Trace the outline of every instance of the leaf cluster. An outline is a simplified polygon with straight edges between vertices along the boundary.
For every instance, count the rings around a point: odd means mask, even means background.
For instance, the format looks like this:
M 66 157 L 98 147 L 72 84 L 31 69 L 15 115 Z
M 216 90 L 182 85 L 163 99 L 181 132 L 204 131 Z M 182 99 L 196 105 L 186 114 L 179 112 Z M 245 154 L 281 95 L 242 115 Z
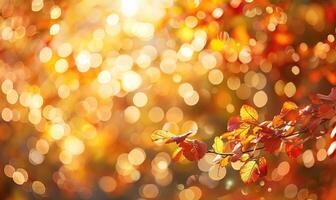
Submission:
M 328 149 L 328 155 L 334 155 L 336 148 L 336 88 L 333 88 L 328 95 L 317 94 L 310 97 L 311 101 L 310 105 L 300 107 L 293 102 L 288 101 L 284 102 L 279 114 L 274 116 L 272 120 L 260 122 L 257 110 L 248 105 L 243 105 L 240 110 L 239 116 L 234 116 L 229 119 L 227 123 L 227 132 L 219 136 L 215 137 L 210 150 L 205 142 L 195 139 L 190 139 L 192 132 L 176 135 L 164 130 L 158 130 L 152 133 L 152 140 L 156 142 L 172 143 L 176 143 L 178 147 L 173 154 L 173 159 L 177 161 L 185 158 L 191 161 L 195 161 L 199 160 L 207 153 L 212 153 L 217 155 L 213 161 L 214 165 L 219 165 L 219 167 L 225 167 L 230 163 L 238 161 L 244 162 L 240 170 L 240 175 L 243 182 L 249 184 L 255 182 L 260 178 L 267 174 L 267 160 L 261 154 L 265 152 L 272 154 L 284 150 L 290 158 L 295 159 L 304 151 L 304 143 L 310 139 L 318 138 L 323 135 L 330 134 L 331 138 L 334 138 Z M 259 152 L 261 150 L 265 151 Z

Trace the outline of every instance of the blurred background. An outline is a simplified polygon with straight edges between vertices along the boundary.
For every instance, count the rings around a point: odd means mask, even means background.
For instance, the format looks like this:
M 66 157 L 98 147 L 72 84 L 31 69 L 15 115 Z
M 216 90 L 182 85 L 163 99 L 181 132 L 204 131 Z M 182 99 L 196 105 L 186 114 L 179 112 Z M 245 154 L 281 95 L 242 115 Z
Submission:
M 312 199 L 332 200 L 336 197 L 335 160 L 327 157 L 326 147 L 329 142 L 328 137 L 307 143 L 305 152 L 296 160 L 291 160 L 282 152 L 276 155 L 264 154 L 268 159 L 268 174 L 265 179 L 251 185 L 244 185 L 239 177 L 239 166 L 235 165 L 221 169 L 212 168 L 213 155 L 207 155 L 198 162 L 185 161 L 178 163 L 171 162 L 171 154 L 177 146 L 172 144 L 163 146 L 152 143 L 150 135 L 155 129 L 163 129 L 178 134 L 190 131 L 197 132 L 195 137 L 211 144 L 214 137 L 225 132 L 227 119 L 236 114 L 242 104 L 249 104 L 258 110 L 261 120 L 271 119 L 280 109 L 283 102 L 289 100 L 301 105 L 307 104 L 311 93 L 328 93 L 336 83 L 336 60 L 335 39 L 336 1 L 284 0 L 42 0 L 0 0 L 0 169 L 0 199 L 12 200 L 43 199 L 173 199 L 187 200 L 208 199 Z

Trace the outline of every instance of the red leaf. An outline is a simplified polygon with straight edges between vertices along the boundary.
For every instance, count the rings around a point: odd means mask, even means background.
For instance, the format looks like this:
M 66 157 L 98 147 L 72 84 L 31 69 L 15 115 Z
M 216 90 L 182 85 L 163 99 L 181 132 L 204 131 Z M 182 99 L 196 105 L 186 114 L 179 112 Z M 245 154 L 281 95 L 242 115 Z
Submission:
M 287 143 L 285 147 L 285 150 L 287 154 L 290 158 L 295 159 L 302 153 L 303 149 L 303 144 Z
M 177 136 L 171 138 L 170 140 L 171 142 L 175 142 L 176 144 L 180 144 L 182 142 L 191 134 L 192 134 L 191 130 L 190 132 L 188 132 L 184 134 Z
M 262 132 L 266 134 L 273 135 L 275 132 L 275 130 L 269 127 L 271 127 L 273 123 L 272 121 L 265 121 L 261 123 L 260 122 L 259 127 L 262 128 Z
M 317 129 L 320 124 L 321 120 L 321 118 L 314 118 L 316 119 L 312 119 L 308 125 L 307 127 L 310 133 L 314 133 L 316 129 Z
M 310 94 L 309 99 L 310 97 L 310 101 L 314 104 L 320 104 L 321 102 L 321 101 L 316 94 Z
M 242 145 L 241 143 L 237 143 L 233 148 L 232 153 L 233 153 L 235 154 L 231 157 L 230 161 L 231 159 L 231 162 L 234 162 L 240 159 L 243 153 L 242 152 Z
M 279 138 L 263 138 L 262 137 L 261 142 L 263 142 L 265 150 L 271 153 L 275 152 L 276 151 L 280 148 L 281 143 L 281 139 Z
M 186 140 L 180 143 L 180 147 L 182 148 L 183 154 L 188 160 L 193 161 L 199 160 L 204 156 L 207 151 L 208 148 L 206 143 L 203 142 L 198 140 Z
M 297 110 L 291 110 L 287 112 L 283 118 L 284 120 L 288 122 L 291 121 L 295 122 L 299 117 L 299 111 Z
M 267 163 L 265 158 L 263 157 L 262 156 L 259 160 L 259 176 L 262 177 L 267 175 Z
M 235 116 L 231 117 L 228 121 L 227 125 L 227 129 L 228 131 L 232 131 L 239 128 L 242 123 L 242 122 L 239 117 Z
M 333 106 L 329 104 L 322 104 L 324 105 L 320 105 L 318 109 L 318 113 L 321 118 L 324 119 L 329 119 L 333 117 L 334 115 Z

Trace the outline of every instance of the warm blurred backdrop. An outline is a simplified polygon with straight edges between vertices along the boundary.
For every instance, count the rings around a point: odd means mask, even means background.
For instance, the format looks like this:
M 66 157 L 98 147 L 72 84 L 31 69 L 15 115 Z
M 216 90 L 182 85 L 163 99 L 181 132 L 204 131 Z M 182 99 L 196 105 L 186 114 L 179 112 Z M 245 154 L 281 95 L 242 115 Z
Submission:
M 0 159 L 0 199 L 12 200 L 35 199 L 176 199 L 184 200 L 211 199 L 293 199 L 330 200 L 336 197 L 335 159 L 327 157 L 326 147 L 330 141 L 326 136 L 306 144 L 305 153 L 294 161 L 281 152 L 276 155 L 265 155 L 269 160 L 269 173 L 265 179 L 252 185 L 243 184 L 234 168 L 228 166 L 219 178 L 217 173 L 210 170 L 210 159 L 203 159 L 197 162 L 173 163 L 170 157 L 175 145 L 161 146 L 153 143 L 150 136 L 153 130 L 164 129 L 174 133 L 197 132 L 196 137 L 210 143 L 214 137 L 225 132 L 227 119 L 238 112 L 241 105 L 247 103 L 257 108 L 261 119 L 269 119 L 280 110 L 282 103 L 287 100 L 306 105 L 310 93 L 327 93 L 336 82 L 336 54 L 335 45 L 336 1 L 288 0 L 0 0 Z

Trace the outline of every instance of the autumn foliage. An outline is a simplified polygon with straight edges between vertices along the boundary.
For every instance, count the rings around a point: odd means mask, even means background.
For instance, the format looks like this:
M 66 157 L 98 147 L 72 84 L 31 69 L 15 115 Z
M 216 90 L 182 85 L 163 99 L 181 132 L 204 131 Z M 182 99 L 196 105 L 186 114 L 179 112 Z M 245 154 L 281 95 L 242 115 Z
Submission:
M 288 101 L 284 102 L 279 114 L 267 121 L 260 121 L 257 110 L 248 105 L 243 105 L 240 110 L 239 116 L 234 116 L 229 119 L 227 123 L 227 132 L 215 138 L 209 150 L 207 143 L 196 139 L 191 139 L 192 133 L 190 132 L 179 135 L 174 134 L 164 130 L 155 130 L 152 135 L 152 140 L 159 143 L 162 142 L 167 144 L 171 143 L 175 143 L 179 146 L 172 155 L 174 161 L 180 160 L 184 157 L 190 161 L 195 161 L 199 160 L 207 153 L 211 153 L 217 155 L 213 161 L 213 165 L 219 165 L 219 167 L 225 167 L 231 162 L 240 161 L 244 163 L 240 170 L 240 176 L 242 181 L 248 184 L 253 183 L 267 174 L 267 163 L 266 159 L 263 155 L 275 153 L 284 150 L 290 158 L 295 159 L 304 151 L 304 143 L 311 139 L 315 139 L 324 136 L 334 138 L 336 134 L 336 104 L 336 88 L 333 88 L 328 95 L 319 94 L 310 96 L 311 104 L 304 106 L 299 106 L 292 102 Z M 336 147 L 336 140 L 330 144 L 327 152 L 329 156 L 334 154 Z

